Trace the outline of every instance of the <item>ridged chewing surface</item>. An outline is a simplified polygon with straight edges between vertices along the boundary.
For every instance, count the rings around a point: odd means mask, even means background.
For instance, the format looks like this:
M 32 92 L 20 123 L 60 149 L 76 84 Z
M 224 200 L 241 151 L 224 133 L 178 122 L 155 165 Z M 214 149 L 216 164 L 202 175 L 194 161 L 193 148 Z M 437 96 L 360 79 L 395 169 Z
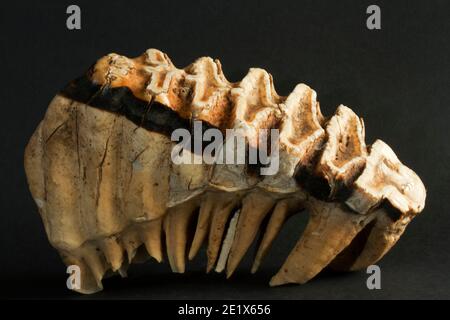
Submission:
M 391 148 L 379 139 L 367 147 L 364 140 L 364 123 L 350 108 L 340 105 L 332 117 L 323 117 L 314 91 L 306 85 L 299 83 L 288 97 L 279 96 L 275 91 L 271 75 L 261 69 L 252 68 L 240 83 L 226 81 L 219 61 L 203 57 L 184 69 L 177 69 L 165 54 L 150 48 L 140 57 L 131 59 L 115 54 L 104 56 L 82 77 L 72 82 L 53 99 L 44 118 L 31 138 L 25 152 L 25 167 L 31 192 L 41 214 L 49 240 L 68 265 L 77 264 L 82 270 L 81 293 L 91 293 L 102 289 L 101 281 L 107 271 L 117 272 L 124 276 L 129 263 L 144 260 L 149 256 L 160 262 L 166 255 L 173 272 L 185 272 L 185 258 L 193 259 L 203 243 L 207 242 L 207 270 L 225 271 L 230 277 L 264 224 L 262 237 L 252 270 L 256 271 L 287 218 L 296 213 L 309 214 L 308 225 L 281 268 L 271 281 L 271 285 L 290 283 L 305 283 L 326 267 L 338 270 L 357 270 L 377 262 L 397 241 L 412 218 L 424 208 L 425 188 L 415 173 L 400 162 Z M 169 137 L 175 128 L 190 128 L 194 120 L 203 121 L 204 128 L 242 129 L 251 147 L 259 147 L 256 138 L 260 129 L 279 128 L 279 169 L 276 175 L 255 175 L 249 165 L 210 164 L 173 164 L 170 155 L 174 144 Z M 191 227 L 196 221 L 195 232 L 191 234 Z

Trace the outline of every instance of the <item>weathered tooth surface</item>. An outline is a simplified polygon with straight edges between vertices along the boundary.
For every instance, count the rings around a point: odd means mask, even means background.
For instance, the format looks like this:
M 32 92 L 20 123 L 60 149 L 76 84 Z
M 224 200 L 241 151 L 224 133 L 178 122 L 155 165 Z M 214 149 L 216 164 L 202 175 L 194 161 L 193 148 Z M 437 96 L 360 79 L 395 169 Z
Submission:
M 45 119 L 42 124 L 42 138 L 39 146 L 44 154 L 42 167 L 34 168 L 31 163 L 27 163 L 26 172 L 32 172 L 42 170 L 45 182 L 42 209 L 46 223 L 50 242 L 56 247 L 69 250 L 78 248 L 87 238 L 84 228 L 81 227 L 83 222 L 81 204 L 79 200 L 79 183 L 81 176 L 77 149 L 74 144 L 77 139 L 77 128 L 76 121 L 79 104 L 75 103 L 68 99 L 56 96 L 49 105 Z M 27 148 L 25 158 L 31 150 Z
M 236 160 L 232 163 L 227 162 L 220 164 L 215 164 L 210 182 L 211 185 L 222 190 L 232 192 L 248 189 L 256 185 L 263 178 L 260 176 L 247 174 L 248 164 L 249 160 L 247 156 L 242 157 L 242 151 L 248 148 L 258 148 L 259 141 L 258 136 L 261 129 L 270 129 L 276 127 L 281 117 L 280 105 L 282 98 L 277 94 L 273 85 L 272 76 L 263 69 L 251 68 L 248 73 L 241 82 L 235 85 L 229 92 L 230 98 L 230 104 L 233 108 L 229 121 L 231 127 L 227 127 L 225 139 L 226 141 L 222 150 L 223 159 L 227 159 L 233 153 Z M 230 137 L 233 133 L 236 137 Z
M 426 194 L 424 186 L 415 173 L 400 162 L 392 150 L 382 140 L 378 140 L 371 146 L 365 169 L 361 175 L 354 183 L 353 192 L 346 203 L 353 210 L 361 214 L 365 215 L 378 206 L 374 223 L 362 243 L 355 243 L 354 247 L 360 247 L 357 253 L 350 251 L 346 253 L 347 257 L 339 259 L 333 263 L 333 268 L 341 270 L 358 270 L 375 263 L 384 256 L 398 240 L 413 217 L 422 210 Z M 379 206 L 383 202 L 385 203 Z
M 284 114 L 281 120 L 279 139 L 279 167 L 277 172 L 271 175 L 265 176 L 258 186 L 272 192 L 282 193 L 301 192 L 300 188 L 293 177 L 298 166 L 305 167 L 309 165 L 313 156 L 316 154 L 321 147 L 325 137 L 325 131 L 322 127 L 321 122 L 323 117 L 320 111 L 319 104 L 316 99 L 316 92 L 304 84 L 299 84 L 287 98 L 284 104 L 279 104 Z
M 209 272 L 213 269 L 217 259 L 221 245 L 226 225 L 234 209 L 236 208 L 240 201 L 239 195 L 228 193 L 218 195 L 212 214 L 211 223 L 209 232 L 207 252 L 207 272 Z
M 308 209 L 310 213 L 310 218 L 306 228 L 300 239 L 291 252 L 279 271 L 270 281 L 270 286 L 275 286 L 290 283 L 304 283 L 314 277 L 334 259 L 342 250 L 346 248 L 358 233 L 373 217 L 373 215 L 360 216 L 344 209 L 340 203 L 331 203 L 310 199 Z
M 315 196 L 324 199 L 332 199 L 345 197 L 353 182 L 359 175 L 364 167 L 367 152 L 364 138 L 365 134 L 363 121 L 349 108 L 342 105 L 338 107 L 335 115 L 330 119 L 326 126 L 326 134 L 327 138 L 317 163 L 310 164 L 305 167 L 300 168 L 297 177 L 298 182 Z
M 189 259 L 193 259 L 208 236 L 207 270 L 227 271 L 228 277 L 232 274 L 253 241 L 264 217 L 272 211 L 252 268 L 255 272 L 287 217 L 305 205 L 312 213 L 305 232 L 271 284 L 275 285 L 291 282 L 304 283 L 327 265 L 345 270 L 359 269 L 376 262 L 394 245 L 411 219 L 423 209 L 426 195 L 425 188 L 417 175 L 401 163 L 390 148 L 381 141 L 375 141 L 367 157 L 363 121 L 347 107 L 339 106 L 335 115 L 328 119 L 323 118 L 314 90 L 300 83 L 287 98 L 276 94 L 271 75 L 262 69 L 252 68 L 241 82 L 231 83 L 225 78 L 219 61 L 204 56 L 182 70 L 176 68 L 165 53 L 151 48 L 142 56 L 132 59 L 112 53 L 100 59 L 86 75 L 72 82 L 52 100 L 44 118 L 31 138 L 25 152 L 25 167 L 29 184 L 51 244 L 58 249 L 66 263 L 79 265 L 82 271 L 82 291 L 88 294 L 102 289 L 101 279 L 109 269 L 124 275 L 129 262 L 149 257 L 140 248 L 144 244 L 149 255 L 159 261 L 163 259 L 164 241 L 171 268 L 176 272 L 184 272 L 190 222 L 200 207 L 195 234 L 189 249 Z M 258 135 L 262 129 L 279 128 L 279 171 L 274 175 L 257 174 L 247 159 L 229 164 L 204 164 L 198 153 L 185 152 L 200 163 L 176 164 L 171 160 L 172 143 L 170 136 L 175 129 L 191 130 L 194 120 L 203 120 L 205 127 L 216 127 L 226 134 L 231 129 L 241 129 L 245 148 L 262 148 Z M 229 150 L 222 149 L 226 156 L 240 147 Z M 277 153 L 269 155 L 275 160 Z
M 304 201 L 296 198 L 293 198 L 280 200 L 275 207 L 268 223 L 261 242 L 258 249 L 251 271 L 253 274 L 257 271 L 263 259 L 266 255 L 270 248 L 273 242 L 280 231 L 284 223 L 288 218 L 292 214 L 300 212 L 302 209 L 302 202 Z
M 287 98 L 284 107 L 285 114 L 280 129 L 280 142 L 284 147 L 285 151 L 289 154 L 295 156 L 299 164 L 304 166 L 310 163 L 311 159 L 319 148 L 325 134 L 325 130 L 323 129 L 321 124 L 323 116 L 321 115 L 319 104 L 316 99 L 317 93 L 305 84 L 298 84 L 293 91 Z
M 350 197 L 346 202 L 348 206 L 357 212 L 365 214 L 378 205 L 384 200 L 387 200 L 391 206 L 401 214 L 405 216 L 414 216 L 422 210 L 425 202 L 426 192 L 424 185 L 418 176 L 410 169 L 401 163 L 395 154 L 389 146 L 381 140 L 377 140 L 371 147 L 370 152 L 365 169 L 355 182 L 353 187 L 353 191 Z
M 243 200 L 236 232 L 227 263 L 227 277 L 231 276 L 235 270 L 255 238 L 259 229 L 261 223 L 265 217 L 275 205 L 276 201 L 271 195 L 261 191 L 257 191 L 247 195 Z
M 153 220 L 163 216 L 166 211 L 169 198 L 171 164 L 170 155 L 172 144 L 169 138 L 161 134 L 149 132 L 149 131 L 139 127 L 133 127 L 123 136 L 130 141 L 128 153 L 122 156 L 123 163 L 122 167 L 129 168 L 128 173 L 125 179 L 128 183 L 123 186 L 124 190 L 122 195 L 126 200 L 124 210 L 127 216 L 137 222 L 144 221 Z M 153 169 L 158 167 L 158 171 Z
M 208 57 L 202 57 L 186 68 L 186 80 L 194 90 L 191 103 L 192 119 L 204 121 L 216 127 L 221 127 L 228 126 L 229 118 L 232 106 L 230 105 L 228 95 L 232 85 L 226 78 L 222 71 L 221 63 L 217 60 L 214 60 Z
M 196 201 L 191 201 L 169 209 L 164 219 L 164 226 L 166 242 L 167 254 L 172 271 L 178 273 L 184 273 L 185 269 L 185 264 L 186 250 L 188 235 L 188 228 L 191 218 L 198 208 L 198 205 Z
M 395 220 L 395 217 L 384 208 L 380 208 L 374 212 L 375 218 L 366 229 L 361 232 L 362 237 L 358 236 L 349 247 L 344 250 L 330 265 L 330 269 L 341 271 L 351 271 L 363 269 L 378 262 L 395 244 L 403 233 L 411 218 L 407 217 Z
M 208 181 L 210 166 L 202 162 L 201 155 L 196 154 L 188 150 L 184 150 L 186 157 L 192 159 L 192 163 L 186 163 L 172 164 L 170 171 L 170 178 L 169 189 L 168 206 L 172 207 L 183 203 L 203 193 L 208 184 Z
M 272 128 L 281 116 L 279 104 L 282 101 L 276 92 L 273 83 L 272 76 L 263 69 L 255 68 L 251 68 L 248 73 L 239 84 L 237 87 L 231 90 L 231 97 L 235 110 L 234 128 L 243 130 L 246 137 L 250 139 L 249 143 L 253 146 L 257 145 L 256 141 L 252 140 L 257 138 L 258 129 L 263 128 Z

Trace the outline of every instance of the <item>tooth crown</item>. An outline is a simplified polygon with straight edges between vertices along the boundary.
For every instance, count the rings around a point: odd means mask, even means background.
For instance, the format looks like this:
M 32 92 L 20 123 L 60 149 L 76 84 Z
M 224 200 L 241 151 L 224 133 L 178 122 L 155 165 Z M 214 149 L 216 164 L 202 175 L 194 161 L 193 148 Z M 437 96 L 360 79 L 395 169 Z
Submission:
M 91 293 L 102 289 L 102 279 L 108 269 L 125 276 L 128 263 L 145 260 L 149 255 L 160 262 L 164 259 L 164 247 L 173 272 L 184 272 L 186 255 L 193 260 L 203 242 L 207 241 L 207 270 L 225 271 L 230 277 L 254 240 L 261 226 L 265 226 L 252 270 L 256 271 L 288 216 L 306 209 L 310 216 L 306 229 L 278 273 L 271 279 L 271 285 L 306 282 L 326 267 L 341 270 L 356 270 L 377 262 L 396 242 L 411 219 L 424 208 L 425 188 L 417 175 L 399 161 L 394 152 L 381 140 L 367 147 L 364 140 L 364 123 L 350 108 L 341 105 L 331 118 L 323 118 L 314 90 L 300 83 L 287 98 L 276 94 L 271 74 L 253 67 L 240 83 L 231 83 L 225 78 L 219 61 L 205 56 L 183 69 L 176 68 L 165 53 L 150 48 L 142 56 L 132 59 L 112 53 L 98 60 L 85 76 L 73 81 L 52 100 L 44 118 L 31 138 L 25 152 L 25 167 L 31 192 L 37 205 L 51 244 L 58 250 L 66 264 L 76 264 L 82 269 L 82 285 L 77 291 Z M 258 135 L 262 129 L 279 129 L 279 170 L 273 175 L 262 176 L 252 171 L 250 164 L 174 164 L 171 160 L 172 142 L 169 135 L 177 128 L 191 130 L 194 119 L 202 121 L 204 128 L 218 128 L 224 133 L 229 129 L 241 129 L 249 148 L 259 148 Z M 200 157 L 194 151 L 185 150 L 191 157 Z

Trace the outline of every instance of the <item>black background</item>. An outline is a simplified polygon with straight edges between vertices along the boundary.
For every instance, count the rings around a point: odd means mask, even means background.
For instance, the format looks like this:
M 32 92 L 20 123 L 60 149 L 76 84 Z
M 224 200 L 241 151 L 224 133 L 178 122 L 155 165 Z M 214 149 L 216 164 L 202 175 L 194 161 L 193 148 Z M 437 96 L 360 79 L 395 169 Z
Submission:
M 2 3 L 0 9 L 1 60 L 0 191 L 0 292 L 3 297 L 104 298 L 256 299 L 375 298 L 450 298 L 450 221 L 449 217 L 450 151 L 449 142 L 450 74 L 450 2 L 446 1 L 255 1 L 129 1 L 21 1 Z M 425 211 L 413 221 L 397 245 L 379 264 L 382 272 L 382 289 L 369 291 L 366 287 L 367 273 L 323 274 L 303 286 L 268 287 L 268 281 L 282 262 L 299 236 L 299 226 L 304 223 L 301 217 L 291 220 L 275 244 L 261 272 L 253 276 L 249 274 L 250 253 L 238 273 L 227 282 L 221 274 L 204 275 L 204 255 L 189 264 L 185 275 L 170 274 L 168 264 L 149 263 L 133 267 L 128 279 L 113 278 L 104 281 L 105 290 L 93 296 L 82 296 L 65 289 L 65 269 L 56 252 L 49 245 L 35 205 L 27 187 L 23 166 L 23 149 L 44 114 L 53 95 L 70 80 L 81 74 L 98 58 L 110 52 L 136 57 L 152 46 L 166 52 L 177 66 L 182 67 L 205 55 L 220 59 L 229 81 L 239 81 L 250 67 L 263 67 L 272 74 L 278 93 L 287 95 L 297 83 L 304 82 L 316 90 L 324 115 L 330 115 L 340 103 L 347 105 L 365 119 L 367 144 L 379 137 L 389 144 L 404 163 L 416 171 L 427 188 L 428 193 Z M 70 31 L 66 28 L 66 9 L 69 4 L 79 4 L 82 12 L 82 30 Z M 373 31 L 366 29 L 366 7 L 374 3 L 381 7 L 382 29 Z

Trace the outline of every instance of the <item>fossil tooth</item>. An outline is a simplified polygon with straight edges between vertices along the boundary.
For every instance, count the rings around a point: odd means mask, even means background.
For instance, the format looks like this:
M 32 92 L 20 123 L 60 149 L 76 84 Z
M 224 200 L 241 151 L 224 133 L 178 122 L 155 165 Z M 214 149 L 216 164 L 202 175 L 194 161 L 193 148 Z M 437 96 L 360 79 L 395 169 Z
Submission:
M 295 199 L 285 199 L 278 202 L 275 207 L 266 228 L 265 232 L 258 249 L 256 255 L 251 271 L 253 274 L 257 271 L 264 257 L 267 253 L 272 243 L 280 231 L 284 223 L 290 215 L 301 211 L 302 205 L 302 200 L 294 198 Z
M 234 272 L 267 217 L 268 223 L 255 257 L 251 272 L 256 272 L 287 217 L 305 208 L 310 214 L 308 225 L 281 268 L 271 281 L 272 285 L 306 282 L 326 267 L 342 270 L 357 270 L 377 262 L 396 243 L 410 221 L 424 209 L 426 192 L 420 178 L 410 169 L 401 163 L 389 146 L 379 140 L 366 146 L 363 121 L 349 108 L 342 105 L 329 118 L 322 115 L 316 92 L 305 84 L 298 84 L 287 97 L 277 95 L 271 75 L 262 69 L 252 68 L 241 82 L 232 83 L 226 79 L 219 61 L 204 56 L 183 69 L 176 67 L 165 53 L 151 48 L 135 59 L 113 54 L 100 58 L 85 75 L 71 82 L 53 98 L 44 117 L 26 147 L 24 161 L 29 187 L 40 214 L 51 245 L 57 249 L 65 263 L 79 265 L 83 285 L 77 291 L 91 294 L 102 289 L 102 278 L 112 272 L 125 276 L 129 264 L 142 261 L 150 256 L 161 262 L 166 251 L 173 272 L 184 272 L 186 256 L 193 260 L 207 237 L 207 270 L 226 271 L 228 277 Z M 201 136 L 211 129 L 223 138 L 211 160 L 233 159 L 233 163 L 204 161 L 201 154 L 210 146 L 195 139 L 181 149 L 172 136 L 182 132 L 190 136 L 199 129 Z M 254 164 L 249 157 L 234 157 L 241 147 L 258 159 Z M 176 161 L 172 158 L 179 152 L 192 162 Z M 191 244 L 191 226 L 197 221 Z M 275 170 L 267 175 L 268 164 Z M 227 133 L 236 134 L 228 140 Z M 259 134 L 268 132 L 262 140 Z M 242 144 L 231 144 L 238 139 Z
M 260 225 L 264 218 L 274 206 L 275 200 L 265 193 L 255 192 L 247 195 L 242 201 L 242 208 L 240 211 L 239 219 L 237 224 L 236 231 L 228 259 L 227 264 L 227 277 L 231 276 L 253 241 L 257 234 Z
M 343 271 L 351 271 L 363 269 L 378 262 L 395 244 L 403 233 L 411 219 L 408 217 L 396 220 L 384 209 L 377 209 L 376 214 L 376 218 L 371 222 L 365 235 L 359 239 L 355 238 L 355 241 L 347 248 L 331 263 L 330 268 L 334 270 Z
M 353 264 L 347 270 L 357 270 L 365 268 L 369 265 L 372 265 L 379 261 L 395 244 L 403 233 L 410 220 L 409 216 L 400 220 L 395 221 L 385 212 L 379 214 L 367 240 L 366 244 L 359 256 L 357 256 Z
M 362 248 L 357 256 L 353 255 L 344 262 L 335 263 L 332 268 L 343 270 L 358 270 L 375 263 L 381 259 L 388 250 L 397 242 L 414 215 L 422 210 L 425 197 L 425 189 L 422 183 L 415 173 L 402 164 L 391 149 L 382 140 L 377 140 L 371 147 L 366 166 L 359 178 L 355 181 L 353 193 L 346 202 L 349 207 L 363 215 L 384 202 L 378 209 L 374 223 L 363 243 L 359 244 Z
M 270 286 L 275 286 L 287 283 L 304 283 L 314 277 L 325 267 L 346 247 L 347 247 L 360 230 L 373 218 L 373 215 L 363 216 L 355 215 L 341 208 L 341 204 L 329 203 L 318 200 L 312 200 L 313 205 L 307 208 L 310 210 L 310 219 L 305 230 L 300 239 L 291 252 L 278 273 L 270 281 Z

